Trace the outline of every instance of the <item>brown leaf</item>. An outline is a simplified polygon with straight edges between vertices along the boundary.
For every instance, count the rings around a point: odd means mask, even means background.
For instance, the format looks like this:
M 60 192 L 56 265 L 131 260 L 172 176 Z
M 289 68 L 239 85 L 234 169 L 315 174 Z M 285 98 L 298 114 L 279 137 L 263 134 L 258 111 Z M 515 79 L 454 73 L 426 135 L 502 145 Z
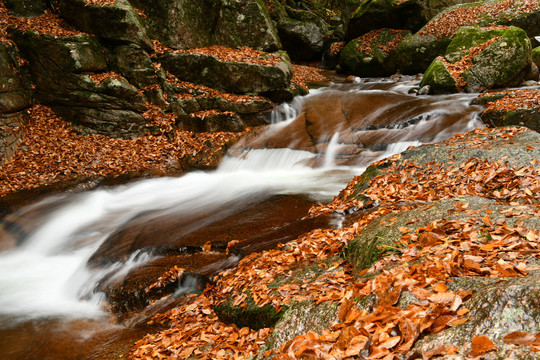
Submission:
M 485 336 L 475 336 L 472 340 L 472 347 L 470 355 L 475 356 L 480 356 L 498 348 L 495 345 L 490 339 Z
M 536 336 L 528 333 L 517 331 L 505 335 L 502 341 L 509 344 L 520 345 L 528 345 L 534 343 L 536 339 Z

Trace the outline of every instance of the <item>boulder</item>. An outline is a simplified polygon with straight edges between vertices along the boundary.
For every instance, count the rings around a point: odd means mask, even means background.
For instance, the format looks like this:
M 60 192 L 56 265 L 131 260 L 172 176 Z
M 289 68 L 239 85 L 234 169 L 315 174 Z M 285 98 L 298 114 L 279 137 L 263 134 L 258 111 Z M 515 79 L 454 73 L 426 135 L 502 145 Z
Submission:
M 540 47 L 537 47 L 533 49 L 531 54 L 532 58 L 532 61 L 538 66 L 540 66 Z
M 462 89 L 467 92 L 476 92 L 485 89 L 518 85 L 529 71 L 531 66 L 531 48 L 530 41 L 524 31 L 515 27 L 495 29 L 489 28 L 462 27 L 457 32 L 447 49 L 445 57 L 436 58 L 426 72 L 420 86 L 429 85 L 434 93 L 453 92 Z
M 540 91 L 537 89 L 518 89 L 501 92 L 485 94 L 474 100 L 477 103 L 486 105 L 486 108 L 480 116 L 483 122 L 490 126 L 504 126 L 515 125 L 524 126 L 540 133 L 540 108 L 538 100 L 540 97 Z
M 348 20 L 345 31 L 345 39 L 349 41 L 373 30 L 383 28 L 406 29 L 414 32 L 420 29 L 428 20 L 423 16 L 422 9 L 422 2 L 417 0 L 408 0 L 404 1 L 390 0 L 363 0 Z
M 0 43 L 0 114 L 4 114 L 16 112 L 30 106 L 31 104 L 31 99 L 30 92 L 25 85 L 20 73 L 20 67 L 15 59 L 17 55 L 14 49 L 10 49 L 5 45 Z
M 189 115 L 183 115 L 179 116 L 176 126 L 183 130 L 198 132 L 221 132 L 225 131 L 230 132 L 239 132 L 245 130 L 245 126 L 238 114 L 231 112 L 223 112 L 213 111 L 209 113 L 204 112 L 200 113 L 193 113 Z
M 358 38 L 353 40 L 347 44 L 341 53 L 340 58 L 340 66 L 345 72 L 360 76 L 387 76 L 395 73 L 397 69 L 392 61 L 391 53 L 394 51 L 398 44 L 411 35 L 409 31 L 405 30 L 379 29 L 365 34 Z
M 62 16 L 70 24 L 81 31 L 95 35 L 101 38 L 113 41 L 131 43 L 138 45 L 147 50 L 152 50 L 152 43 L 146 32 L 144 25 L 139 16 L 128 0 L 117 0 L 111 5 L 99 5 L 89 4 L 84 0 L 58 0 L 58 9 Z
M 146 21 L 150 35 L 165 45 L 175 49 L 181 49 L 205 47 L 216 44 L 231 47 L 247 46 L 255 49 L 267 51 L 275 51 L 281 47 L 277 32 L 268 12 L 261 0 L 222 0 L 216 1 L 202 0 L 132 0 L 133 4 L 147 15 Z
M 267 63 L 242 62 L 221 60 L 214 56 L 200 53 L 180 52 L 182 53 L 162 53 L 158 58 L 164 69 L 170 72 L 180 80 L 202 85 L 228 92 L 237 93 L 264 94 L 284 90 L 289 87 L 292 76 L 292 67 L 290 63 L 280 58 L 274 57 L 275 62 Z

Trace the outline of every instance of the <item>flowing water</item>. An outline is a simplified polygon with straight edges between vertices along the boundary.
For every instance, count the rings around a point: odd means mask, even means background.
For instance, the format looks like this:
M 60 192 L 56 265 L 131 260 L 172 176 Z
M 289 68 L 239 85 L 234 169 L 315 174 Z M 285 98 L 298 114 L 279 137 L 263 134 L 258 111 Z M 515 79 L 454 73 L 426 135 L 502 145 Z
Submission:
M 48 343 L 43 347 L 43 338 L 57 337 L 70 344 L 90 338 L 96 343 L 122 339 L 109 335 L 119 327 L 112 324 L 104 306 L 103 282 L 110 283 L 174 250 L 181 256 L 197 257 L 187 250 L 203 245 L 206 239 L 216 237 L 216 248 L 234 239 L 262 239 L 259 234 L 266 233 L 266 239 L 278 236 L 276 228 L 281 227 L 292 233 L 292 223 L 303 216 L 312 204 L 331 200 L 355 174 L 359 174 L 371 162 L 425 142 L 435 141 L 481 126 L 477 118 L 478 108 L 468 105 L 473 95 L 458 95 L 419 97 L 407 93 L 418 82 L 379 80 L 329 86 L 312 92 L 278 108 L 272 115 L 272 125 L 247 137 L 233 148 L 216 171 L 192 172 L 179 177 L 148 179 L 125 185 L 94 190 L 83 193 L 54 195 L 11 214 L 4 222 L 5 231 L 0 239 L 0 263 L 0 358 L 20 359 L 33 358 L 80 358 L 87 349 L 81 345 L 76 352 Z M 239 257 L 219 255 L 214 267 L 207 264 L 199 267 L 214 275 L 221 267 L 233 265 Z M 327 226 L 339 226 L 339 220 L 328 220 Z M 146 232 L 147 236 L 142 241 L 139 235 Z M 105 339 L 95 334 L 108 334 Z M 241 226 L 244 230 L 234 233 Z

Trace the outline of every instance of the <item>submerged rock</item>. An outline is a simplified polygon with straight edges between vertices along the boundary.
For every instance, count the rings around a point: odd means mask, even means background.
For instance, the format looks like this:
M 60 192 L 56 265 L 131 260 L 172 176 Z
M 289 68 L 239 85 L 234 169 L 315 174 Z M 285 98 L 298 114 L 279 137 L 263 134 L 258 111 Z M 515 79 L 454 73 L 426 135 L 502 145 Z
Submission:
M 448 47 L 445 56 L 435 59 L 426 72 L 419 86 L 431 85 L 432 93 L 456 92 L 462 89 L 467 92 L 477 92 L 484 89 L 519 85 L 531 67 L 531 48 L 530 41 L 524 31 L 515 27 L 495 29 L 489 28 L 462 27 L 456 33 Z

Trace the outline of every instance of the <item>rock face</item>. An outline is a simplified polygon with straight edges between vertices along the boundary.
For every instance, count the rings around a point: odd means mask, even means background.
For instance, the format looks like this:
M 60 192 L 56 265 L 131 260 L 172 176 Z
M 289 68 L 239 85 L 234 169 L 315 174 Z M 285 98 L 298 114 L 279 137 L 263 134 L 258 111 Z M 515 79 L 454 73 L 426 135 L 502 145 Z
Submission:
M 113 5 L 109 6 L 89 5 L 83 0 L 58 0 L 58 9 L 62 15 L 71 25 L 80 30 L 108 40 L 132 43 L 140 46 L 148 50 L 152 48 L 152 43 L 139 16 L 128 0 L 116 0 Z
M 265 51 L 274 51 L 281 48 L 281 44 L 267 10 L 261 0 L 221 0 L 217 1 L 179 0 L 154 0 L 150 1 L 134 0 L 133 5 L 144 11 L 147 16 L 147 22 L 150 35 L 169 47 L 177 49 L 204 47 L 216 44 L 231 47 L 246 46 Z
M 278 32 L 284 48 L 294 60 L 310 60 L 320 58 L 323 50 L 323 35 L 316 24 L 309 22 L 305 22 L 293 19 L 285 19 L 280 22 L 278 26 Z
M 404 30 L 380 29 L 368 33 L 348 43 L 341 53 L 340 58 L 340 63 L 341 69 L 349 73 L 360 76 L 387 76 L 396 72 L 396 68 L 393 59 L 392 53 L 398 45 L 398 44 L 411 35 L 409 31 Z
M 492 30 L 488 28 L 462 27 L 457 32 L 447 49 L 444 58 L 438 57 L 426 71 L 420 86 L 430 85 L 433 93 L 455 92 L 462 89 L 467 92 L 477 92 L 483 89 L 487 89 L 519 85 L 531 66 L 531 47 L 529 39 L 524 31 L 515 27 Z
M 95 132 L 120 137 L 127 137 L 140 134 L 147 122 L 141 114 L 146 110 L 145 101 L 139 92 L 123 77 L 105 72 L 108 68 L 105 55 L 95 37 L 87 35 L 80 35 L 64 37 L 57 37 L 26 32 L 14 34 L 14 39 L 24 55 L 30 62 L 29 69 L 36 87 L 36 96 L 43 104 L 47 104 L 69 121 L 85 126 Z M 103 79 L 95 80 L 91 76 L 96 73 L 101 73 L 105 75 Z

